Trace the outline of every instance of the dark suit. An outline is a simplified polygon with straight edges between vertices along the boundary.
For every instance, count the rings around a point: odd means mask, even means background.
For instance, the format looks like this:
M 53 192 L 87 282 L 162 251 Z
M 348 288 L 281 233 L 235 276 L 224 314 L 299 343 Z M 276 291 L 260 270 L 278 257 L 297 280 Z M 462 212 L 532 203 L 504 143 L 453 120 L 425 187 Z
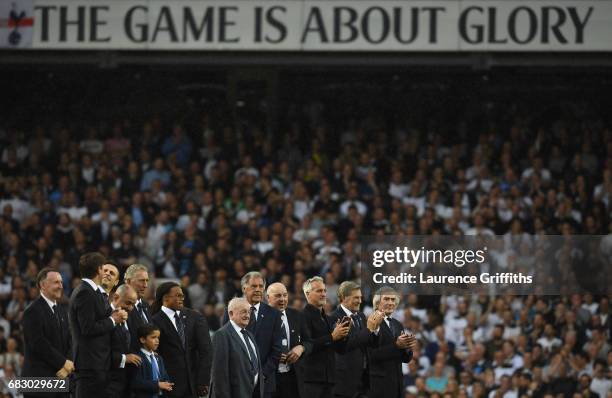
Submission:
M 264 383 L 262 383 L 263 371 L 260 352 L 255 341 L 255 337 L 251 332 L 246 331 L 256 351 L 257 361 L 256 370 L 252 367 L 248 351 L 242 338 L 238 335 L 231 322 L 227 322 L 224 326 L 217 331 L 213 338 L 213 345 L 214 349 L 210 398 L 249 398 L 255 395 L 263 396 L 264 392 Z M 258 382 L 254 385 L 254 377 L 258 373 Z
M 76 370 L 76 398 L 105 397 L 107 374 L 111 367 L 111 333 L 115 326 L 110 316 L 110 308 L 105 304 L 103 296 L 86 282 L 82 282 L 73 292 L 70 300 L 69 313 L 70 326 L 74 351 L 74 362 Z
M 331 335 L 334 325 L 326 314 L 312 305 L 307 304 L 303 311 L 303 316 L 306 326 L 309 344 L 312 344 L 312 352 L 302 360 L 300 364 L 300 377 L 302 381 L 301 397 L 310 398 L 332 397 L 332 387 L 335 382 L 335 351 L 342 348 L 345 343 L 344 340 L 334 342 Z
M 67 313 L 63 307 L 57 306 L 58 318 L 54 315 L 53 311 L 41 295 L 37 300 L 33 301 L 24 311 L 22 321 L 24 340 L 24 361 L 22 373 L 22 377 L 56 377 L 56 373 L 64 366 L 66 360 L 72 358 L 70 333 Z M 45 393 L 44 397 L 67 397 L 67 394 L 59 393 Z M 35 394 L 28 394 L 25 396 L 38 396 Z
M 352 316 L 353 322 L 346 340 L 346 344 L 342 347 L 342 351 L 335 354 L 335 370 L 336 382 L 334 388 L 334 395 L 338 397 L 359 397 L 367 395 L 369 383 L 369 368 L 368 347 L 375 347 L 378 342 L 378 337 L 367 328 L 367 319 L 363 313 L 359 312 Z M 339 305 L 334 312 L 330 315 L 330 319 L 333 324 L 348 315 Z M 358 320 L 354 319 L 356 316 Z
M 169 397 L 197 397 L 197 386 L 205 385 L 209 387 L 212 358 L 211 343 L 208 326 L 203 315 L 185 307 L 180 313 L 185 331 L 185 348 L 183 346 L 177 330 L 166 314 L 161 310 L 150 318 L 160 329 L 160 341 L 158 352 L 164 359 L 171 382 L 175 383 L 172 391 L 165 394 Z
M 128 382 L 131 377 L 128 377 L 128 371 L 132 370 L 129 364 L 125 364 L 124 368 L 120 368 L 123 355 L 130 353 L 130 342 L 132 333 L 131 330 L 127 331 L 123 325 L 118 325 L 113 331 L 111 335 L 111 363 L 112 367 L 110 371 L 107 389 L 107 396 L 110 398 L 120 398 L 126 395 L 129 390 Z
M 156 353 L 155 355 L 158 366 L 160 377 L 157 381 L 153 380 L 153 374 L 152 365 L 149 358 L 141 350 L 137 354 L 141 357 L 142 361 L 141 365 L 135 370 L 133 378 L 131 382 L 131 389 L 134 394 L 134 398 L 159 398 L 159 381 L 169 381 L 169 377 L 162 357 Z M 163 396 L 167 396 L 166 391 Z
M 395 344 L 397 337 L 401 334 L 402 326 L 399 321 L 390 318 L 390 324 L 391 328 L 387 327 L 386 321 L 381 322 L 379 336 L 379 345 L 375 348 L 369 348 L 370 362 L 370 398 L 399 398 L 404 396 L 404 387 L 402 371 L 402 363 L 408 363 L 412 358 L 412 351 L 405 349 L 399 349 Z
M 141 345 L 138 339 L 137 334 L 138 327 L 148 322 L 147 319 L 150 323 L 151 319 L 149 304 L 142 300 L 144 312 L 147 320 L 144 319 L 141 315 L 136 307 L 128 314 L 128 327 L 131 332 L 131 340 L 130 349 L 132 353 L 136 353 L 140 352 Z
M 296 364 L 290 365 L 290 371 L 281 373 L 277 370 L 276 379 L 276 391 L 271 395 L 275 398 L 294 397 L 299 398 L 299 378 L 298 365 L 300 361 L 308 355 L 312 347 L 310 343 L 306 341 L 307 332 L 305 323 L 301 312 L 288 307 L 285 311 L 289 327 L 288 333 L 289 339 L 289 348 L 290 350 L 299 345 L 303 345 L 305 350 Z
M 282 348 L 281 343 L 281 313 L 277 310 L 262 302 L 261 301 L 257 315 L 257 319 L 254 327 L 254 331 L 249 329 L 255 336 L 256 343 L 261 354 L 261 358 L 265 383 L 263 397 L 270 397 L 276 388 L 276 376 Z M 224 319 L 224 324 L 228 324 L 229 318 L 226 311 Z

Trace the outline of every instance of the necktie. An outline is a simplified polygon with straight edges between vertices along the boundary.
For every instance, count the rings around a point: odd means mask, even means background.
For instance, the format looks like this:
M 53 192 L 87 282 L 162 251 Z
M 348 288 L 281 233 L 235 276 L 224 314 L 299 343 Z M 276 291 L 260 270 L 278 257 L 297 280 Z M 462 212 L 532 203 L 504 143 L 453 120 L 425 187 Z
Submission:
M 250 309 L 250 319 L 246 329 L 254 333 L 256 326 L 256 308 L 255 306 L 251 306 Z
M 141 302 L 137 304 L 137 308 L 138 312 L 140 315 L 144 323 L 148 323 L 148 320 L 145 314 L 142 302 Z
M 354 323 L 356 327 L 356 330 L 361 330 L 361 324 L 359 316 L 356 312 L 355 314 L 352 314 L 351 317 L 352 318 Z
M 177 331 L 181 340 L 183 347 L 185 347 L 185 336 L 184 325 L 180 317 L 176 311 L 174 317 L 176 323 Z
M 254 373 L 257 373 L 257 359 L 252 347 L 251 346 L 249 337 L 246 330 L 242 328 L 241 332 L 243 335 L 247 348 L 252 369 Z
M 288 351 L 289 347 L 289 343 L 288 332 L 285 325 L 286 320 L 286 316 L 283 312 L 282 316 L 281 329 L 281 334 L 283 346 L 283 351 Z
M 64 341 L 63 337 L 64 331 L 62 330 L 61 319 L 60 315 L 59 314 L 59 309 L 57 305 L 55 303 L 52 308 L 53 312 L 53 316 L 59 330 L 61 339 L 61 349 L 63 353 L 64 351 Z
M 155 358 L 154 359 L 154 354 L 150 354 L 149 357 L 151 364 L 152 368 L 152 372 L 153 380 L 159 380 L 160 376 L 160 374 L 157 362 Z
M 98 291 L 101 297 L 105 307 L 106 312 L 107 311 L 111 310 L 110 308 L 110 304 L 108 298 L 108 296 L 105 291 L 99 290 Z
M 390 317 L 387 317 L 386 320 L 389 328 L 394 339 L 397 338 L 397 335 L 393 324 Z

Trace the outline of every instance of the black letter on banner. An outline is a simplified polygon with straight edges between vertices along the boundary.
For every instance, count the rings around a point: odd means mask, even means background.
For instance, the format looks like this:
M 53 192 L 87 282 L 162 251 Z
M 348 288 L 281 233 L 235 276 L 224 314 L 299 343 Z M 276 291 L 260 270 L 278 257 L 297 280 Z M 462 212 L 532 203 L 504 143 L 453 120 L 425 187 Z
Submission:
M 92 6 L 90 10 L 90 42 L 109 42 L 111 37 L 102 38 L 98 38 L 98 26 L 107 25 L 106 21 L 100 21 L 98 18 L 98 10 L 103 10 L 108 11 L 110 7 L 106 6 Z
M 77 19 L 73 21 L 68 21 L 68 6 L 61 6 L 60 9 L 60 42 L 64 42 L 67 41 L 67 31 L 68 25 L 77 25 L 77 41 L 82 42 L 85 38 L 85 16 L 86 8 L 82 6 L 77 7 Z
M 484 29 L 482 25 L 472 25 L 476 32 L 476 38 L 472 39 L 468 37 L 467 26 L 467 22 L 468 14 L 472 11 L 479 11 L 482 15 L 483 9 L 482 7 L 473 6 L 465 9 L 461 14 L 459 21 L 459 29 L 460 35 L 463 40 L 471 44 L 477 44 L 482 43 L 483 39 L 483 31 Z
M 214 7 L 206 7 L 201 22 L 199 26 L 196 25 L 196 21 L 193 15 L 192 8 L 187 6 L 183 8 L 184 21 L 183 26 L 183 42 L 188 42 L 188 33 L 190 33 L 194 41 L 200 40 L 204 30 L 206 27 L 206 35 L 204 40 L 207 42 L 213 41 L 214 15 Z
M 397 41 L 402 44 L 409 44 L 413 42 L 416 38 L 418 34 L 419 20 L 419 9 L 415 7 L 410 8 L 411 14 L 411 29 L 410 36 L 407 40 L 402 38 L 402 26 L 404 25 L 402 19 L 403 9 L 400 7 L 393 7 L 394 21 L 394 35 Z
M 383 42 L 387 37 L 389 33 L 390 27 L 390 19 L 386 11 L 381 7 L 371 7 L 366 10 L 362 18 L 361 23 L 362 33 L 364 37 L 369 43 L 376 44 Z M 374 11 L 379 11 L 381 15 L 382 19 L 382 28 L 381 37 L 377 40 L 372 39 L 369 31 L 370 27 L 369 20 L 370 14 Z
M 178 42 L 178 38 L 172 17 L 172 15 L 169 7 L 165 6 L 160 8 L 160 12 L 153 34 L 151 41 L 155 43 L 158 33 L 161 31 L 167 31 L 170 36 L 170 40 L 173 42 Z M 162 21 L 166 22 L 162 25 Z
M 445 12 L 445 8 L 441 7 L 423 7 L 423 11 L 430 11 L 430 28 L 429 43 L 437 43 L 437 14 L 440 10 Z
M 559 27 L 564 24 L 566 20 L 566 16 L 564 10 L 559 7 L 550 6 L 548 7 L 543 7 L 542 10 L 543 11 L 542 18 L 542 37 L 541 39 L 542 43 L 549 44 L 549 24 L 551 30 L 556 38 L 560 43 L 566 44 L 567 40 L 564 36 Z M 555 11 L 557 16 L 555 22 L 551 24 L 549 20 L 549 12 L 553 12 L 551 11 Z
M 489 21 L 488 32 L 488 43 L 498 44 L 502 44 L 507 43 L 507 39 L 497 39 L 496 35 L 497 27 L 497 21 L 496 17 L 497 9 L 494 7 L 489 7 L 488 10 Z
M 127 11 L 124 23 L 124 27 L 127 37 L 132 41 L 138 43 L 144 42 L 148 40 L 148 25 L 146 21 L 146 15 L 148 12 L 147 6 L 134 6 Z M 137 10 L 141 10 L 145 12 L 145 22 L 135 25 L 140 28 L 140 34 L 138 38 L 135 38 L 134 33 L 132 30 L 132 21 L 133 13 Z
M 518 7 L 511 12 L 509 17 L 508 24 L 508 29 L 511 39 L 517 43 L 522 44 L 526 44 L 533 40 L 537 32 L 538 23 L 536 15 L 534 11 L 527 7 Z M 521 40 L 517 37 L 517 29 L 516 25 L 517 21 L 517 14 L 521 11 L 526 11 L 529 17 L 529 21 L 528 34 L 525 39 Z
M 262 7 L 255 7 L 255 23 L 254 30 L 255 28 L 254 37 L 254 41 L 255 43 L 259 43 L 261 42 L 262 30 L 262 11 L 263 11 Z
M 576 38 L 575 42 L 578 44 L 582 44 L 584 39 L 584 29 L 593 11 L 593 7 L 589 7 L 587 13 L 584 18 L 584 20 L 580 20 L 576 7 L 568 7 L 569 14 L 575 26 L 576 30 Z
M 226 38 L 226 31 L 228 26 L 235 26 L 235 21 L 228 20 L 228 11 L 238 11 L 238 7 L 219 7 L 219 19 L 220 17 L 219 26 L 219 42 L 224 43 L 235 43 L 239 41 L 239 38 Z
M 274 13 L 276 10 L 286 13 L 286 7 L 274 6 L 267 10 L 266 15 L 266 22 L 271 26 L 275 28 L 279 33 L 278 39 L 273 39 L 268 35 L 266 35 L 266 41 L 270 43 L 279 43 L 285 40 L 287 33 L 287 29 L 285 25 L 279 19 L 275 18 Z
M 334 36 L 333 41 L 336 43 L 348 43 L 353 41 L 357 38 L 358 34 L 358 29 L 354 26 L 358 16 L 357 11 L 349 7 L 334 7 Z M 342 38 L 342 32 L 341 28 L 345 26 L 348 27 L 349 32 L 350 32 L 347 38 Z M 348 20 L 344 21 L 343 17 L 344 11 L 348 17 Z
M 37 6 L 33 9 L 42 11 L 41 18 L 42 22 L 41 23 L 41 34 L 40 38 L 41 42 L 45 42 L 49 40 L 49 11 L 58 8 L 55 6 Z
M 312 31 L 314 32 L 318 32 L 322 43 L 327 43 L 328 39 L 327 35 L 321 14 L 319 7 L 312 7 L 307 20 L 305 29 L 302 34 L 301 43 L 305 42 L 307 34 Z M 311 27 L 311 23 L 314 19 L 315 26 Z

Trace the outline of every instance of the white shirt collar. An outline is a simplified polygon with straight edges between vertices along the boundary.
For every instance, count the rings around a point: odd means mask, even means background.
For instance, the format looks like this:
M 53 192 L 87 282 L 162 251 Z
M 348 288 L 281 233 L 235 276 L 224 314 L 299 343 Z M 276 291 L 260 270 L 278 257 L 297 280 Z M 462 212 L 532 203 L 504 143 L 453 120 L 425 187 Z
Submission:
M 141 347 L 141 352 L 143 352 L 147 357 L 151 357 L 149 356 L 153 355 L 153 352 L 149 351 L 146 349 Z
M 41 292 L 41 296 L 47 303 L 50 307 L 52 309 L 53 309 L 53 305 L 54 307 L 57 303 L 54 301 L 52 301 L 49 299 Z
M 253 305 L 251 305 L 255 307 L 256 314 L 257 313 L 258 313 L 260 308 L 261 302 L 258 303 Z
M 355 314 L 352 313 L 354 312 L 352 312 L 346 308 L 343 304 L 340 304 L 340 306 L 346 314 L 346 315 L 350 317 Z
M 170 318 L 173 323 L 174 321 L 174 317 L 175 313 L 179 315 L 180 317 L 180 311 L 176 311 L 167 307 L 163 306 L 161 308 L 164 313 Z
M 242 337 L 242 333 L 240 332 L 245 328 L 243 328 L 238 325 L 232 320 L 230 320 L 230 322 L 235 331 L 239 334 L 238 335 Z

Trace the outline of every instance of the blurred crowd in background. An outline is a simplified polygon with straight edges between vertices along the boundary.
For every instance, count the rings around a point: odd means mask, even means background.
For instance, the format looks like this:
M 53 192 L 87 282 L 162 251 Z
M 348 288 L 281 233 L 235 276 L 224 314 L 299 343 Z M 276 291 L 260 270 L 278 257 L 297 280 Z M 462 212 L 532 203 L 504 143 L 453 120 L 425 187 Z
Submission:
M 260 124 L 236 123 L 205 110 L 185 119 L 155 115 L 137 120 L 126 116 L 112 120 L 33 125 L 0 125 L 0 372 L 6 380 L 19 374 L 23 359 L 20 321 L 24 308 L 39 294 L 34 282 L 41 267 L 50 266 L 62 273 L 66 299 L 79 281 L 78 258 L 87 251 L 100 250 L 123 271 L 132 263 L 146 264 L 153 279 L 167 278 L 179 280 L 186 293 L 186 305 L 204 313 L 212 331 L 219 328 L 226 303 L 240 292 L 240 277 L 250 270 L 262 271 L 268 284 L 281 281 L 289 290 L 291 306 L 301 308 L 305 302 L 301 287 L 306 278 L 319 274 L 326 281 L 329 311 L 337 304 L 336 289 L 343 280 L 359 280 L 361 236 L 380 233 L 413 235 L 444 234 L 496 234 L 518 239 L 533 233 L 606 235 L 606 254 L 612 259 L 612 131 L 604 116 L 591 113 L 587 102 L 563 102 L 546 122 L 534 120 L 539 110 L 499 103 L 497 116 L 476 124 L 458 118 L 450 128 L 435 123 L 439 115 L 433 111 L 424 125 L 398 124 L 391 128 L 374 115 L 363 114 L 332 125 L 325 117 L 335 110 L 315 102 L 289 114 L 280 134 L 271 135 Z M 396 317 L 420 339 L 415 358 L 404 370 L 408 397 L 612 397 L 612 358 L 609 296 L 578 294 L 566 296 L 404 296 Z M 370 309 L 369 292 L 364 292 L 366 314 Z

